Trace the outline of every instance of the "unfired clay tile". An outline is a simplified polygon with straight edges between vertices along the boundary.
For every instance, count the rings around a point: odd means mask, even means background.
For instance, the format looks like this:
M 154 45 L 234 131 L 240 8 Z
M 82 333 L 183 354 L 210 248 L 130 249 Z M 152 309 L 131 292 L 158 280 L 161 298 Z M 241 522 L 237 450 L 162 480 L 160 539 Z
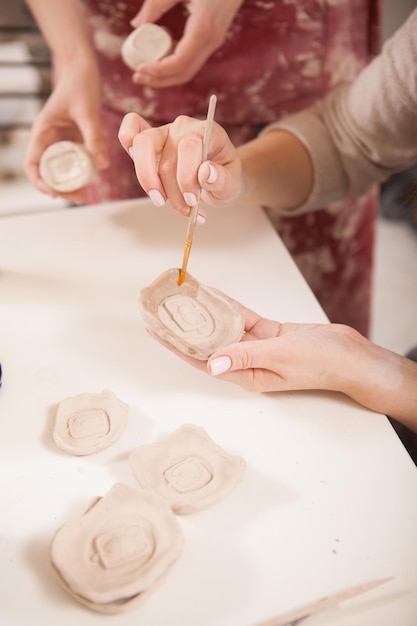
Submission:
M 190 424 L 182 426 L 169 436 L 159 442 L 139 447 L 130 456 L 130 462 L 134 476 L 143 488 L 151 488 L 168 501 L 175 513 L 184 514 L 195 512 L 217 502 L 232 489 L 241 480 L 246 464 L 241 457 L 228 454 L 212 440 L 204 429 Z
M 122 44 L 121 51 L 122 58 L 125 64 L 133 70 L 136 70 L 140 64 L 148 62 L 154 62 L 160 60 L 172 50 L 173 45 L 172 38 L 165 28 L 153 23 L 145 23 L 132 31 Z
M 145 599 L 154 588 L 162 582 L 182 552 L 183 536 L 177 519 L 167 503 L 157 494 L 122 484 L 117 482 L 107 494 L 91 506 L 82 517 L 66 524 L 57 531 L 51 545 L 51 562 L 61 584 L 78 601 L 96 611 L 106 613 L 117 613 L 133 608 Z
M 238 314 L 229 302 L 209 288 L 202 285 L 188 273 L 182 285 L 177 284 L 179 273 L 179 269 L 170 269 L 163 273 L 147 287 L 141 290 L 140 294 L 139 303 L 142 315 L 148 326 L 159 336 L 170 343 L 182 352 L 201 360 L 206 360 L 217 350 L 241 339 L 244 331 L 244 318 Z
M 57 191 L 62 192 L 69 192 L 80 189 L 86 185 L 92 180 L 95 171 L 93 162 L 88 152 L 82 145 L 69 141 L 60 141 L 47 147 L 41 156 L 39 167 L 39 171 L 41 176 L 48 186 Z
M 69 453 L 76 455 L 87 455 L 98 452 L 109 446 L 119 438 L 125 427 L 129 407 L 118 399 L 111 391 L 105 390 L 99 394 L 84 393 L 61 401 L 58 408 L 53 433 L 55 444 Z

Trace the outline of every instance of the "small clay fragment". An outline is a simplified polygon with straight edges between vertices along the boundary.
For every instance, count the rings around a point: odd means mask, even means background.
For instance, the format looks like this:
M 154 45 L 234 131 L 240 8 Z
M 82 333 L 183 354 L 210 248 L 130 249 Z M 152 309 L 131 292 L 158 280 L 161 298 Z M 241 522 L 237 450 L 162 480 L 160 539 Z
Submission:
M 173 44 L 171 36 L 166 29 L 153 23 L 147 23 L 142 25 L 130 33 L 123 43 L 121 49 L 121 55 L 125 64 L 133 70 L 136 70 L 140 64 L 148 62 L 154 62 L 160 60 L 171 52 Z
M 116 483 L 107 494 L 92 505 L 82 517 L 61 527 L 54 536 L 51 546 L 51 562 L 61 584 L 76 600 L 92 609 L 102 613 L 119 613 L 134 608 L 146 598 L 153 589 L 163 581 L 182 552 L 183 536 L 178 521 L 166 502 L 156 494 Z
M 40 175 L 44 181 L 50 188 L 63 193 L 75 191 L 85 186 L 92 180 L 95 170 L 93 162 L 89 154 L 83 146 L 69 141 L 62 141 L 50 145 L 42 154 L 39 165 L 39 171 Z
M 125 427 L 129 406 L 122 402 L 108 389 L 99 394 L 84 393 L 61 401 L 58 407 L 53 433 L 53 437 L 56 445 L 72 455 L 87 455 L 95 453 L 109 446 L 119 438 Z
M 240 340 L 244 332 L 244 319 L 232 306 L 228 301 L 212 290 L 202 285 L 188 273 L 182 285 L 177 284 L 179 273 L 179 269 L 170 269 L 162 274 L 147 287 L 140 291 L 139 304 L 143 318 L 152 331 L 185 354 L 201 360 L 207 360 L 215 351 Z
M 129 459 L 133 473 L 141 487 L 153 489 L 166 500 L 177 514 L 193 513 L 217 502 L 225 495 L 232 490 L 241 479 L 245 468 L 245 463 L 242 457 L 229 455 L 212 440 L 204 429 L 190 424 L 182 426 L 169 436 L 158 443 L 140 446 L 131 454 Z

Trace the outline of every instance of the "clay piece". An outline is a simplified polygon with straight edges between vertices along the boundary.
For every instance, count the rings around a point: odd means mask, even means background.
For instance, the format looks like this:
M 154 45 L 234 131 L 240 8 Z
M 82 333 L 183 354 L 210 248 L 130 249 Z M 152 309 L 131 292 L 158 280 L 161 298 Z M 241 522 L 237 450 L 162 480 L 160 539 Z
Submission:
M 53 433 L 53 437 L 56 445 L 68 453 L 76 455 L 89 455 L 100 451 L 114 443 L 120 436 L 126 425 L 129 406 L 122 402 L 109 390 L 104 390 L 99 394 L 84 393 L 62 400 L 58 406 Z
M 121 55 L 125 64 L 133 70 L 136 70 L 141 63 L 152 62 L 158 61 L 169 54 L 171 52 L 173 45 L 172 39 L 167 30 L 153 23 L 147 23 L 142 25 L 130 33 L 123 43 L 121 49 Z
M 203 428 L 186 423 L 164 439 L 154 444 L 140 446 L 130 455 L 129 460 L 134 476 L 142 488 L 154 490 L 168 502 L 176 514 L 187 514 L 201 510 L 217 502 L 234 488 L 241 479 L 246 465 L 242 457 L 230 455 L 215 443 Z
M 82 145 L 69 141 L 60 141 L 49 146 L 42 154 L 39 165 L 39 171 L 40 175 L 44 181 L 50 188 L 63 193 L 75 191 L 83 187 L 91 181 L 94 175 L 95 170 L 93 162 L 89 154 Z
M 244 332 L 244 319 L 227 300 L 209 288 L 202 285 L 187 272 L 185 280 L 181 285 L 177 284 L 179 273 L 179 269 L 170 269 L 162 274 L 147 287 L 140 291 L 139 304 L 143 319 L 151 330 L 185 354 L 201 360 L 206 360 L 216 351 L 230 344 L 240 340 Z
M 167 503 L 155 493 L 143 491 L 117 482 L 103 497 L 98 499 L 80 518 L 65 524 L 57 531 L 52 541 L 50 553 L 52 565 L 60 583 L 76 600 L 93 610 L 102 613 L 118 613 L 133 609 L 145 600 L 154 589 L 164 580 L 182 552 L 184 540 L 178 521 Z

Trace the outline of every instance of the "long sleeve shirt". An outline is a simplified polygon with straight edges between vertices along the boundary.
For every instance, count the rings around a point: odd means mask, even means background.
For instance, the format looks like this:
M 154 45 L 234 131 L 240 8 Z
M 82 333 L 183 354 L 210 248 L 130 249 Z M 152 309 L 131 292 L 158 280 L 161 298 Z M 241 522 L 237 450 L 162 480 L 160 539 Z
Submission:
M 392 174 L 407 168 L 417 161 L 417 8 L 400 29 L 386 42 L 380 55 L 364 68 L 354 81 L 334 89 L 328 96 L 312 107 L 266 128 L 265 133 L 277 128 L 287 130 L 295 134 L 308 150 L 313 164 L 314 174 L 314 184 L 309 198 L 296 212 L 302 212 L 324 206 L 348 193 L 357 196 L 364 194 L 375 182 L 385 180 Z

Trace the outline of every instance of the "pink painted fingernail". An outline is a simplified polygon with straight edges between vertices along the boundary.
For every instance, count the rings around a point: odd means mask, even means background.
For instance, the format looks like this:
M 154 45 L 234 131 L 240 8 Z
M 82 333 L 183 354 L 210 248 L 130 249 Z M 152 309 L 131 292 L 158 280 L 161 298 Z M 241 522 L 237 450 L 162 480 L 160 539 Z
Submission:
M 143 72 L 135 72 L 132 76 L 132 80 L 134 83 L 147 84 L 152 80 L 152 76 Z
M 212 359 L 209 363 L 210 373 L 214 376 L 220 375 L 230 369 L 232 363 L 230 357 L 226 356 L 222 356 Z
M 207 179 L 207 183 L 215 183 L 218 177 L 218 173 L 216 169 L 210 164 L 208 164 L 209 171 L 209 175 Z
M 195 206 L 197 203 L 197 197 L 194 193 L 190 192 L 184 192 L 183 195 L 184 199 L 188 206 Z
M 166 202 L 164 197 L 160 191 L 155 189 L 152 189 L 148 191 L 148 195 L 155 206 L 159 207 L 164 206 Z
M 203 224 L 206 222 L 206 217 L 203 215 L 199 213 L 198 212 L 196 220 L 198 224 L 202 225 Z
M 133 159 L 134 157 L 134 153 L 133 146 L 131 146 L 128 151 L 131 158 Z

